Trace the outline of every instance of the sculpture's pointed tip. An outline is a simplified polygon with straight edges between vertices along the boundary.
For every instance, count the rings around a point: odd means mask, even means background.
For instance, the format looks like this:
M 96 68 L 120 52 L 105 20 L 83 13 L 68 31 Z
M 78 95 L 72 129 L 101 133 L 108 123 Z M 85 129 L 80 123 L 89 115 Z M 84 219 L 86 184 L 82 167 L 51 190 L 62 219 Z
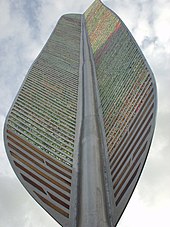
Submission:
M 84 13 L 85 15 L 92 7 L 93 9 L 93 6 L 98 4 L 102 4 L 104 3 L 100 0 L 94 0 L 92 3 L 87 9 Z
M 98 2 L 102 3 L 102 1 L 100 0 L 94 0 L 94 2 L 92 4 L 95 2 Z

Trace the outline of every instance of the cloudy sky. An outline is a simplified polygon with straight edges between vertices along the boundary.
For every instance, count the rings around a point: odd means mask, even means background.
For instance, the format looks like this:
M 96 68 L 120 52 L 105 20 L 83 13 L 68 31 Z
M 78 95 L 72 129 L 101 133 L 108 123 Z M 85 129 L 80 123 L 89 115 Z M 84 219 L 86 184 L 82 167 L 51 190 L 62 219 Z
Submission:
M 92 0 L 14 0 L 0 0 L 0 227 L 55 227 L 59 226 L 29 195 L 17 179 L 13 172 L 7 159 L 3 143 L 3 128 L 5 117 L 20 86 L 31 64 L 42 48 L 54 27 L 57 21 L 62 14 L 71 12 L 82 13 L 92 2 Z M 155 75 L 158 91 L 158 111 L 156 128 L 152 145 L 144 170 L 136 189 L 117 227 L 170 227 L 169 213 L 170 209 L 170 141 L 170 77 L 170 0 L 102 0 L 105 4 L 119 15 L 132 33 L 145 55 Z

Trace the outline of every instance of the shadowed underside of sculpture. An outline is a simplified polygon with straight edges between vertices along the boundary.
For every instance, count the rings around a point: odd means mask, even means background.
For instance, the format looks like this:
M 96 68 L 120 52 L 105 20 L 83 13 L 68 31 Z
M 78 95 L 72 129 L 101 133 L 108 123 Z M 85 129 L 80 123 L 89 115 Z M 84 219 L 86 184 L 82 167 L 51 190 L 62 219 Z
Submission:
M 63 226 L 116 226 L 131 196 L 139 178 L 147 156 L 153 135 L 155 125 L 156 105 L 156 87 L 153 75 L 140 49 L 132 36 L 120 18 L 98 0 L 96 0 L 83 15 L 77 14 L 70 14 L 62 16 L 46 44 L 32 65 L 15 99 L 6 119 L 4 130 L 4 138 L 7 153 L 12 166 L 16 174 L 24 186 L 36 201 L 57 221 Z

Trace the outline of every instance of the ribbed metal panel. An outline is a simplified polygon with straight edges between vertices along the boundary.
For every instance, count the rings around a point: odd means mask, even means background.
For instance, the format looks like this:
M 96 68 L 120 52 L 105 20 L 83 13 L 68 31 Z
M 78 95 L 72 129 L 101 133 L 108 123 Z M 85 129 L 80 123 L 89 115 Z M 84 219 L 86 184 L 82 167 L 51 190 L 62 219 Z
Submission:
M 156 105 L 156 87 L 153 75 L 140 49 L 131 34 L 118 16 L 106 7 L 100 1 L 96 0 L 83 15 L 68 14 L 61 18 L 46 44 L 29 71 L 10 110 L 5 123 L 5 145 L 10 162 L 19 179 L 28 191 L 43 208 L 57 221 L 63 226 L 77 226 L 81 227 L 88 226 L 100 227 L 116 226 L 131 196 L 139 178 L 147 156 L 151 142 L 155 125 Z
M 98 103 L 98 108 L 101 113 L 103 120 L 103 137 L 106 141 L 106 145 L 105 149 L 107 153 L 106 157 L 110 167 L 110 173 L 113 202 L 115 206 L 113 210 L 114 222 L 117 223 L 133 191 L 139 177 L 147 155 L 151 141 L 155 123 L 156 105 L 156 89 L 153 75 L 140 49 L 130 33 L 119 17 L 105 6 L 99 1 L 95 1 L 85 13 L 86 25 L 92 50 L 94 57 L 100 101 Z
M 81 26 L 81 15 L 71 15 L 66 15 L 61 18 L 49 39 L 41 52 L 31 67 L 17 96 L 8 115 L 5 126 L 5 136 L 7 152 L 11 163 L 19 178 L 29 192 L 54 218 L 58 220 L 60 224 L 70 226 L 69 222 L 70 213 L 71 191 L 72 183 L 74 150 L 75 146 L 76 122 L 78 98 L 80 48 Z

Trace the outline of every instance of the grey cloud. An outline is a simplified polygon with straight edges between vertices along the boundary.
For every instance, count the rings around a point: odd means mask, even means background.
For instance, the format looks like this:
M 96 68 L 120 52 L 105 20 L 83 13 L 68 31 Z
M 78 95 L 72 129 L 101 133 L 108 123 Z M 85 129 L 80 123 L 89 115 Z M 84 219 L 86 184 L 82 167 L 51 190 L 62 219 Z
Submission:
M 0 178 L 1 182 L 0 199 L 1 197 L 0 209 L 1 217 L 3 217 L 3 219 L 0 219 L 0 226 L 18 226 L 19 224 L 23 224 L 24 227 L 24 222 L 26 221 L 26 217 L 23 214 L 23 210 L 25 210 L 26 205 L 22 191 L 21 192 L 20 187 L 17 187 L 17 184 L 15 179 L 8 177 L 9 178 L 3 177 Z M 21 219 L 19 220 L 17 219 L 18 215 L 20 215 Z M 16 207 L 20 207 L 20 209 L 16 209 Z M 12 188 L 12 193 L 11 191 Z
M 36 202 L 32 200 L 32 199 L 21 185 L 17 179 L 12 177 L 8 177 L 4 176 L 5 177 L 0 177 L 1 186 L 0 191 L 0 196 L 1 200 L 0 205 L 0 214 L 1 212 L 0 226 L 11 227 L 17 226 L 18 227 L 42 227 L 51 226 L 51 227 L 55 226 L 55 227 L 59 226 L 53 219 L 48 216 L 45 211 L 42 210 Z
M 39 30 L 38 17 L 37 12 L 39 7 L 40 9 L 41 5 L 41 1 L 37 0 L 30 0 L 29 3 L 25 0 L 17 0 L 15 1 L 11 1 L 10 8 L 12 12 L 14 12 L 25 20 L 26 24 L 28 24 L 31 34 L 32 38 L 37 39 L 39 35 Z
M 10 104 L 14 98 L 29 67 L 32 62 L 40 50 L 40 45 L 38 40 L 35 40 L 32 34 L 31 28 L 28 22 L 23 15 L 23 7 L 20 6 L 19 1 L 15 1 L 15 6 L 13 11 L 12 8 L 14 5 L 14 1 L 6 1 L 2 0 L 0 4 L 3 10 L 0 15 L 0 20 L 4 21 L 0 25 L 1 34 L 0 39 L 1 40 L 0 45 L 0 81 L 1 87 L 0 92 L 1 102 L 0 109 L 1 113 L 5 114 L 9 108 Z
M 149 36 L 145 37 L 145 38 L 142 42 L 141 48 L 145 49 L 146 48 L 151 44 L 154 43 L 155 45 L 155 43 L 158 39 L 159 38 L 152 36 L 154 37 L 147 37 Z

